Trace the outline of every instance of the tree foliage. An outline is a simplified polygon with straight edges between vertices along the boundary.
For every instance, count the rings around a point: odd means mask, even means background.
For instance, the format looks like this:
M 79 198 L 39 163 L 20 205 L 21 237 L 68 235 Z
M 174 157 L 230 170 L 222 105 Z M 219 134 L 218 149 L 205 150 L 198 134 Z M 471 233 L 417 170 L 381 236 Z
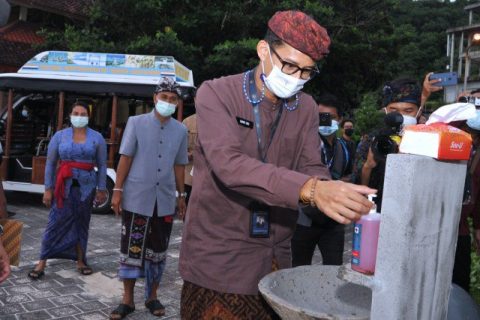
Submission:
M 428 71 L 443 71 L 447 62 L 445 58 L 446 28 L 467 24 L 467 17 L 463 8 L 469 1 L 461 0 L 453 2 L 398 0 L 236 0 L 216 1 L 212 0 L 98 0 L 90 10 L 88 21 L 82 25 L 67 25 L 62 31 L 46 30 L 41 31 L 47 40 L 42 49 L 53 49 L 144 54 L 171 55 L 193 70 L 197 86 L 206 79 L 244 71 L 255 66 L 258 62 L 255 48 L 257 41 L 264 36 L 269 18 L 278 10 L 299 9 L 311 15 L 328 30 L 332 40 L 330 55 L 323 61 L 321 74 L 307 85 L 306 90 L 314 96 L 327 92 L 337 95 L 347 110 L 357 108 L 364 94 L 375 94 L 384 82 L 400 76 L 413 76 L 420 81 Z
M 354 114 L 356 131 L 361 135 L 367 134 L 376 129 L 380 129 L 384 126 L 383 119 L 386 113 L 379 111 L 378 106 L 377 96 L 373 93 L 366 93 L 362 98 L 359 108 L 355 109 Z

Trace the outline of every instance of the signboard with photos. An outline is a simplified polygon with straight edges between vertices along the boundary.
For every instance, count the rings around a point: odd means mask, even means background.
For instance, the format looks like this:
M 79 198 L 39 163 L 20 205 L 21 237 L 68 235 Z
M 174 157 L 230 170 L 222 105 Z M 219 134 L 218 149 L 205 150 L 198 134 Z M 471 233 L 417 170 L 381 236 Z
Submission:
M 38 54 L 19 69 L 18 73 L 29 74 L 61 74 L 81 77 L 86 76 L 125 78 L 153 78 L 157 79 L 163 76 L 171 77 L 176 80 L 180 85 L 193 86 L 193 72 L 177 61 L 171 56 L 136 55 L 126 54 L 84 52 L 46 51 Z

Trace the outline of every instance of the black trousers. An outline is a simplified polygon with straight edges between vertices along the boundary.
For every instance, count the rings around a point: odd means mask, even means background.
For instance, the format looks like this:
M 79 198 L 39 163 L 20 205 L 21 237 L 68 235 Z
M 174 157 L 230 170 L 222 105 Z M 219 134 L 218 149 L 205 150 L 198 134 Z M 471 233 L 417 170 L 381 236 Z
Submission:
M 340 265 L 343 263 L 344 241 L 344 225 L 336 223 L 333 220 L 321 225 L 317 225 L 313 224 L 311 227 L 307 227 L 297 224 L 296 230 L 291 241 L 292 249 L 292 266 L 311 265 L 315 249 L 317 245 L 322 255 L 323 265 Z
M 471 259 L 471 239 L 470 235 L 458 236 L 456 252 L 455 253 L 455 259 L 453 273 L 453 277 L 452 282 L 463 288 L 465 291 L 469 292 L 470 286 Z

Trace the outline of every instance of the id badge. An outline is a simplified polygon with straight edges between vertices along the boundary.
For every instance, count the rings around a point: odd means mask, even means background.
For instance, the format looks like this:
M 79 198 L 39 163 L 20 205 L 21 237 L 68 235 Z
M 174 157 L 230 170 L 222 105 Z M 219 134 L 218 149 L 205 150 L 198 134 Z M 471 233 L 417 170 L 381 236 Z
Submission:
M 269 216 L 269 211 L 267 206 L 261 206 L 253 205 L 251 210 L 250 219 L 250 237 L 255 238 L 268 238 L 270 229 Z

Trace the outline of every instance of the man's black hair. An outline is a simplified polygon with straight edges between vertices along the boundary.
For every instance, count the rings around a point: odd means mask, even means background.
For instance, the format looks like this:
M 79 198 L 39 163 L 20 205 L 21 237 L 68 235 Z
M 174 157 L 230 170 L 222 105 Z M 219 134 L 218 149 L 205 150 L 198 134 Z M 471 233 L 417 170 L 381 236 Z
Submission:
M 328 107 L 335 108 L 339 117 L 343 116 L 343 109 L 340 102 L 336 96 L 332 94 L 326 93 L 320 96 L 317 100 L 317 104 L 322 105 Z
M 354 121 L 353 120 L 349 118 L 346 118 L 342 120 L 340 124 L 340 127 L 343 128 L 345 124 L 345 123 L 350 122 L 353 124 L 354 124 Z
M 276 48 L 284 45 L 284 42 L 269 28 L 268 28 L 265 36 L 264 39 L 271 47 Z
M 480 88 L 473 90 L 469 93 L 472 94 L 480 93 Z

